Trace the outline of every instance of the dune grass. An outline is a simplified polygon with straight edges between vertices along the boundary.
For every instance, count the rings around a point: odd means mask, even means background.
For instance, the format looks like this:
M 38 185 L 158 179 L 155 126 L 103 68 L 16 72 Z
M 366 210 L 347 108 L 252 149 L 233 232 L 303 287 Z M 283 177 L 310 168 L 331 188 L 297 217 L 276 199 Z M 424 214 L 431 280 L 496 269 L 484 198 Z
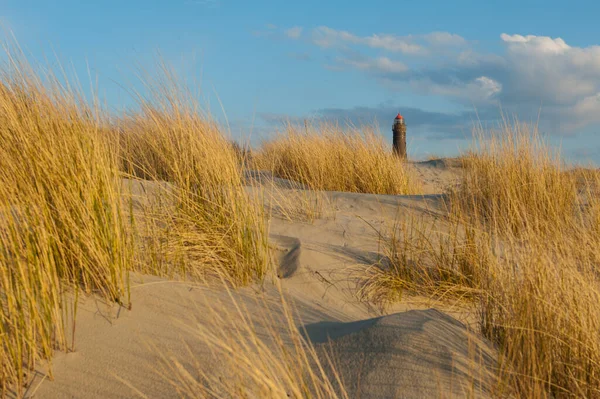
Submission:
M 470 157 L 463 183 L 463 191 L 458 193 L 455 200 L 466 221 L 483 227 L 497 238 L 499 249 L 488 268 L 480 304 L 482 332 L 499 345 L 504 366 L 501 372 L 507 384 L 524 397 L 545 397 L 549 395 L 572 397 L 600 397 L 600 345 L 600 310 L 598 306 L 600 254 L 598 230 L 598 206 L 600 199 L 593 188 L 599 182 L 592 176 L 582 182 L 573 174 L 565 173 L 564 166 L 536 131 L 517 125 L 506 125 L 500 134 L 479 138 L 482 144 L 478 154 Z
M 364 300 L 376 303 L 383 308 L 408 296 L 415 295 L 425 295 L 438 300 L 455 301 L 472 300 L 481 294 L 482 281 L 490 256 L 489 236 L 480 230 L 472 227 L 466 227 L 457 219 L 433 219 L 423 216 L 408 215 L 397 218 L 390 231 L 380 232 L 383 242 L 383 255 L 379 263 L 374 265 L 368 269 L 359 290 L 358 295 Z
M 74 329 L 74 325 L 66 325 L 67 313 L 77 311 L 69 304 L 82 293 L 92 293 L 125 305 L 129 302 L 127 274 L 131 266 L 131 244 L 126 233 L 120 202 L 121 184 L 118 169 L 118 147 L 104 133 L 102 112 L 86 105 L 77 92 L 52 75 L 37 75 L 17 50 L 9 49 L 7 53 L 8 62 L 0 74 L 0 367 L 0 396 L 6 395 L 11 386 L 19 395 L 29 377 L 28 372 L 43 360 L 50 362 L 55 349 L 69 350 L 74 343 L 66 340 L 66 329 Z
M 253 199 L 244 187 L 244 159 L 208 115 L 203 112 L 187 88 L 178 82 L 165 66 L 161 77 L 146 81 L 147 95 L 137 97 L 141 111 L 129 114 L 120 121 L 123 165 L 132 178 L 143 178 L 170 183 L 159 193 L 163 198 L 158 207 L 153 207 L 140 219 L 150 233 L 146 236 L 150 251 L 141 251 L 164 260 L 161 268 L 144 258 L 141 263 L 144 272 L 172 277 L 175 273 L 180 277 L 206 278 L 210 275 L 225 277 L 234 285 L 244 285 L 263 278 L 268 271 L 269 263 L 266 220 L 259 196 Z
M 588 232 L 582 231 L 583 237 L 554 236 L 541 238 L 535 233 L 526 233 L 527 244 L 512 242 L 510 253 L 498 259 L 490 265 L 490 278 L 485 286 L 479 309 L 482 332 L 499 346 L 501 355 L 501 376 L 506 385 L 523 397 L 600 397 L 600 379 L 598 373 L 600 357 L 598 337 L 600 333 L 600 311 L 597 306 L 599 298 L 598 285 L 598 253 L 597 238 L 592 238 Z M 588 246 L 591 238 L 595 247 Z
M 81 295 L 93 294 L 129 307 L 129 272 L 134 269 L 145 273 L 199 278 L 211 275 L 227 279 L 232 285 L 242 285 L 265 278 L 269 265 L 266 223 L 260 205 L 244 191 L 241 161 L 234 148 L 207 115 L 203 114 L 165 70 L 165 77 L 149 83 L 146 97 L 139 96 L 139 110 L 112 122 L 99 107 L 91 107 L 64 77 L 58 78 L 49 73 L 41 75 L 25 61 L 22 53 L 7 53 L 9 61 L 0 78 L 0 397 L 12 392 L 20 397 L 30 377 L 29 372 L 43 362 L 52 378 L 51 360 L 55 350 L 70 351 L 74 346 L 77 302 Z M 158 202 L 141 212 L 134 210 L 130 184 L 123 184 L 125 177 L 130 180 L 139 176 L 168 181 L 161 188 Z M 151 256 L 165 262 L 145 263 Z
M 421 190 L 420 183 L 408 165 L 392 153 L 391 149 L 386 146 L 382 137 L 375 132 L 376 128 L 366 127 L 361 129 L 350 127 L 343 129 L 336 125 L 323 123 L 318 125 L 307 125 L 302 128 L 289 124 L 284 131 L 271 140 L 264 143 L 253 158 L 255 168 L 270 170 L 277 177 L 288 179 L 301 183 L 313 190 L 338 191 L 383 194 L 419 194 Z
M 293 304 L 289 303 L 280 285 L 276 284 L 276 288 L 260 296 L 255 296 L 250 301 L 251 310 L 247 307 L 247 303 L 230 291 L 227 298 L 219 300 L 212 298 L 201 304 L 208 322 L 182 324 L 184 328 L 192 333 L 202 345 L 206 345 L 211 353 L 211 360 L 217 362 L 218 367 L 207 371 L 205 365 L 191 358 L 191 367 L 171 358 L 165 353 L 157 372 L 169 381 L 181 396 L 192 398 L 231 398 L 246 397 L 269 398 L 304 398 L 327 399 L 348 398 L 340 378 L 331 360 L 317 354 L 317 350 L 299 327 L 302 322 Z
M 273 186 L 270 190 L 268 206 L 271 216 L 276 216 L 290 222 L 298 222 L 313 223 L 318 219 L 325 217 L 331 217 L 334 212 L 333 207 L 333 203 L 325 192 L 309 190 L 283 190 Z
M 505 124 L 498 132 L 475 131 L 475 149 L 464 156 L 465 168 L 460 187 L 449 195 L 449 217 L 437 223 L 440 229 L 432 229 L 429 223 L 402 220 L 385 241 L 390 266 L 377 268 L 368 278 L 365 291 L 383 300 L 396 299 L 404 291 L 441 297 L 451 293 L 471 293 L 461 296 L 476 307 L 482 333 L 498 345 L 500 356 L 500 395 L 512 393 L 520 397 L 600 397 L 600 310 L 598 306 L 600 283 L 599 199 L 596 188 L 599 181 L 596 173 L 566 173 L 560 160 L 532 127 Z
M 474 151 L 464 157 L 465 169 L 460 191 L 455 197 L 455 205 L 460 203 L 465 213 L 477 216 L 481 223 L 494 226 L 501 233 L 518 235 L 522 231 L 529 229 L 542 232 L 551 230 L 571 220 L 575 214 L 578 199 L 575 181 L 572 177 L 564 173 L 564 167 L 561 163 L 559 154 L 549 148 L 535 128 L 519 123 L 510 125 L 506 121 L 504 127 L 496 131 L 486 132 L 479 129 L 475 131 Z
M 252 197 L 244 187 L 244 171 L 248 158 L 239 154 L 209 116 L 202 112 L 188 91 L 165 69 L 163 80 L 148 81 L 147 96 L 138 95 L 138 109 L 109 124 L 101 108 L 88 106 L 76 90 L 51 74 L 40 76 L 18 55 L 10 54 L 0 77 L 0 396 L 12 390 L 21 396 L 31 371 L 41 362 L 51 362 L 54 350 L 69 351 L 75 343 L 66 341 L 75 331 L 76 302 L 80 295 L 94 294 L 127 307 L 130 303 L 128 273 L 132 270 L 164 276 L 202 279 L 213 277 L 235 287 L 264 279 L 269 270 L 268 230 L 261 196 Z M 514 393 L 521 397 L 600 397 L 600 221 L 599 176 L 596 172 L 569 173 L 533 128 L 506 123 L 499 132 L 477 132 L 473 150 L 463 157 L 464 173 L 460 187 L 448 195 L 449 215 L 437 221 L 399 219 L 386 241 L 386 264 L 372 269 L 361 294 L 383 303 L 397 300 L 405 293 L 466 300 L 478 310 L 481 332 L 499 347 L 501 384 L 498 393 Z M 284 134 L 265 144 L 252 159 L 253 165 L 306 185 L 309 189 L 388 194 L 415 194 L 421 190 L 408 165 L 394 157 L 375 133 L 329 126 L 298 128 L 289 126 Z M 268 349 L 256 336 L 242 309 L 235 315 L 223 315 L 213 308 L 217 329 L 199 331 L 211 348 L 225 355 L 232 366 L 242 364 L 238 377 L 253 379 L 258 395 L 334 397 L 337 386 L 326 378 L 310 344 L 302 339 L 287 312 L 283 321 L 292 335 L 292 345 L 283 344 L 276 330 L 270 332 L 277 345 Z M 192 377 L 173 364 L 183 392 L 190 396 L 218 388 L 234 395 L 244 389 L 236 382 Z M 136 211 L 122 179 L 152 180 L 158 187 L 157 201 Z M 289 219 L 299 217 L 290 210 Z

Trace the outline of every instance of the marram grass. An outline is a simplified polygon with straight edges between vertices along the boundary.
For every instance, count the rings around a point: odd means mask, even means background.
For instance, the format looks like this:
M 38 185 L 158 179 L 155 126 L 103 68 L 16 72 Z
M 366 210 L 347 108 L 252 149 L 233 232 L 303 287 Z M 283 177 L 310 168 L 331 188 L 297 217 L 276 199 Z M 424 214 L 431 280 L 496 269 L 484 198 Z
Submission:
M 598 173 L 566 173 L 562 164 L 532 127 L 506 124 L 497 132 L 476 131 L 474 149 L 464 156 L 464 173 L 459 188 L 448 196 L 449 213 L 447 218 L 432 222 L 401 218 L 384 241 L 389 264 L 368 274 L 362 293 L 368 297 L 384 302 L 398 299 L 402 293 L 432 296 L 456 301 L 457 296 L 476 306 L 481 332 L 498 346 L 499 354 L 499 382 L 494 395 L 535 398 L 560 397 L 600 397 L 600 238 L 600 200 L 597 194 Z
M 422 192 L 420 182 L 408 163 L 403 161 L 392 153 L 391 148 L 387 148 L 381 136 L 375 133 L 375 129 L 367 127 L 360 129 L 350 127 L 343 129 L 336 125 L 328 124 L 321 124 L 316 126 L 308 125 L 304 128 L 288 125 L 284 131 L 262 145 L 260 149 L 253 157 L 254 167 L 272 171 L 275 176 L 299 182 L 313 190 L 336 191 L 381 194 L 418 194 Z
M 80 292 L 97 294 L 106 299 L 127 305 L 129 301 L 127 274 L 131 266 L 131 247 L 125 230 L 120 203 L 121 187 L 117 157 L 118 147 L 103 134 L 100 111 L 86 106 L 77 94 L 61 85 L 52 75 L 44 76 L 45 84 L 27 64 L 16 59 L 9 53 L 9 64 L 0 74 L 0 369 L 0 395 L 5 395 L 10 387 L 20 393 L 29 377 L 28 371 L 36 367 L 40 360 L 51 361 L 54 349 L 69 350 L 73 341 L 67 341 L 67 329 L 75 328 L 64 321 L 69 319 L 66 295 L 77 297 Z

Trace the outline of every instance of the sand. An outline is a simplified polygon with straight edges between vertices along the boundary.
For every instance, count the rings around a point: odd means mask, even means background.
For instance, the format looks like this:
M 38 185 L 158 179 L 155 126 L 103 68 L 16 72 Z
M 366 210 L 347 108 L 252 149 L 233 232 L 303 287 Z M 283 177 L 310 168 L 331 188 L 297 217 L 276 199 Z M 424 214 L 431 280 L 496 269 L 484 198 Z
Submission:
M 284 297 L 296 307 L 293 322 L 317 348 L 319 354 L 333 356 L 351 397 L 372 398 L 464 397 L 468 393 L 476 397 L 488 397 L 493 379 L 487 369 L 493 367 L 494 349 L 474 332 L 469 311 L 435 303 L 422 298 L 412 298 L 385 310 L 357 300 L 357 275 L 379 260 L 381 243 L 376 231 L 391 227 L 397 215 L 415 215 L 434 219 L 443 212 L 444 188 L 454 183 L 461 169 L 448 162 L 415 163 L 416 170 L 426 182 L 428 196 L 395 196 L 325 192 L 327 211 L 313 221 L 291 220 L 273 211 L 270 226 L 270 239 L 278 255 L 278 277 Z M 200 326 L 215 324 L 214 308 L 219 313 L 236 312 L 236 304 L 244 307 L 243 314 L 256 323 L 255 332 L 262 340 L 273 341 L 264 324 L 265 309 L 277 320 L 282 313 L 280 292 L 270 283 L 229 293 L 222 289 L 211 289 L 190 283 L 169 281 L 153 277 L 134 275 L 131 310 L 103 303 L 92 297 L 86 298 L 79 307 L 74 353 L 57 353 L 53 362 L 54 381 L 48 380 L 41 370 L 27 391 L 27 397 L 44 398 L 172 398 L 186 396 L 170 380 L 170 372 L 164 365 L 177 361 L 193 373 L 199 369 L 212 375 L 231 375 L 225 362 L 211 352 L 202 337 Z M 298 187 L 280 179 L 271 179 L 271 204 L 277 203 L 276 196 L 290 197 L 298 194 Z M 157 183 L 134 183 L 133 189 L 142 199 L 155 189 Z M 270 177 L 262 172 L 249 177 L 249 190 L 257 190 Z M 285 343 L 290 333 L 283 324 L 276 327 Z
M 345 389 L 350 397 L 373 398 L 486 397 L 491 394 L 493 377 L 488 371 L 494 367 L 494 351 L 488 344 L 454 318 L 436 309 L 404 311 L 382 317 L 348 323 L 321 322 L 305 326 L 310 339 L 317 344 L 318 348 L 336 360 L 335 369 L 343 378 Z

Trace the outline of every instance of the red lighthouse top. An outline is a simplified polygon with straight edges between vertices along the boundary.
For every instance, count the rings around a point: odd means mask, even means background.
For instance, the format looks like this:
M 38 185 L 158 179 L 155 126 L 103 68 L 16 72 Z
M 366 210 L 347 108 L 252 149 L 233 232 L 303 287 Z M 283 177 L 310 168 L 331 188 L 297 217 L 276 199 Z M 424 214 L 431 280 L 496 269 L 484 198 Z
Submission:
M 403 117 L 399 112 L 396 117 L 396 119 L 403 119 Z

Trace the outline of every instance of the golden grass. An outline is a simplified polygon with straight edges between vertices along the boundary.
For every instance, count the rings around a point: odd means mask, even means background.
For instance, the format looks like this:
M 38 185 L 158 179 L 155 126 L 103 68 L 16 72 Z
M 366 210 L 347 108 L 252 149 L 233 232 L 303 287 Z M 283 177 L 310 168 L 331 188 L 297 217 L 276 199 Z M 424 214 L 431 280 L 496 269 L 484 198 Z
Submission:
M 157 372 L 168 380 L 181 396 L 192 398 L 236 398 L 240 397 L 259 398 L 296 398 L 335 399 L 348 397 L 332 362 L 317 354 L 317 350 L 297 326 L 302 322 L 292 304 L 288 303 L 279 284 L 275 293 L 251 299 L 252 311 L 231 291 L 227 300 L 216 300 L 212 298 L 201 305 L 209 321 L 195 324 L 186 323 L 182 326 L 196 336 L 198 341 L 209 348 L 212 361 L 217 362 L 219 368 L 207 371 L 205 365 L 199 364 L 191 368 L 165 354 Z
M 78 297 L 82 294 L 96 294 L 129 307 L 129 271 L 133 269 L 153 274 L 200 278 L 210 275 L 225 279 L 236 286 L 264 278 L 269 266 L 266 220 L 261 206 L 244 191 L 240 160 L 234 149 L 207 115 L 200 113 L 195 104 L 165 70 L 165 78 L 148 83 L 149 98 L 139 97 L 141 110 L 110 124 L 101 109 L 90 108 L 76 91 L 50 74 L 40 78 L 20 53 L 13 57 L 9 52 L 9 67 L 2 72 L 0 92 L 0 397 L 12 392 L 19 397 L 31 376 L 27 373 L 45 360 L 51 377 L 51 361 L 54 350 L 71 350 L 75 341 L 67 342 L 65 336 L 75 336 L 75 322 Z M 128 186 L 123 184 L 123 171 L 129 179 L 138 174 L 166 180 L 159 191 L 160 200 L 141 211 L 135 210 Z M 145 264 L 149 257 L 165 261 Z
M 75 311 L 65 298 L 66 294 L 78 296 L 80 291 L 97 294 L 111 301 L 127 304 L 129 300 L 127 273 L 131 266 L 131 248 L 125 229 L 120 202 L 121 184 L 118 172 L 117 146 L 104 135 L 101 111 L 87 107 L 76 92 L 64 86 L 52 75 L 45 75 L 45 85 L 20 54 L 8 51 L 9 65 L 2 71 L 0 87 L 0 396 L 5 395 L 11 386 L 20 394 L 31 370 L 42 360 L 51 361 L 54 349 L 68 350 L 74 343 L 66 341 L 66 329 L 75 327 L 65 325 L 66 313 Z
M 484 288 L 479 309 L 483 334 L 499 345 L 502 368 L 499 372 L 506 385 L 519 393 L 521 397 L 600 397 L 600 376 L 598 372 L 600 363 L 600 324 L 598 264 L 598 239 L 594 238 L 594 246 L 588 246 L 591 238 L 588 232 L 581 231 L 583 236 L 576 237 L 558 236 L 541 238 L 535 233 L 528 234 L 526 247 L 523 243 L 512 243 L 510 253 L 496 260 L 490 266 L 488 281 Z
M 144 272 L 170 276 L 204 278 L 209 275 L 226 277 L 233 285 L 243 285 L 264 277 L 268 270 L 268 249 L 266 220 L 260 198 L 251 198 L 244 188 L 243 159 L 208 115 L 202 113 L 197 103 L 186 88 L 179 84 L 165 66 L 163 77 L 147 82 L 147 97 L 137 96 L 141 111 L 127 116 L 121 120 L 122 155 L 124 167 L 132 175 L 172 183 L 159 193 L 163 198 L 159 205 L 151 208 L 142 219 L 150 233 L 147 235 L 150 251 L 142 251 L 165 261 L 160 268 L 153 268 L 154 263 L 141 260 L 146 264 Z
M 477 309 L 482 333 L 498 345 L 500 357 L 500 378 L 499 395 L 512 393 L 522 397 L 600 397 L 600 273 L 600 200 L 597 194 L 598 174 L 586 172 L 584 180 L 576 173 L 565 173 L 558 157 L 554 155 L 535 130 L 522 125 L 504 125 L 500 132 L 476 132 L 475 150 L 465 156 L 465 168 L 460 188 L 449 195 L 450 214 L 437 231 L 421 221 L 400 221 L 393 234 L 385 240 L 391 265 L 387 268 L 379 268 L 367 281 L 365 292 L 381 300 L 395 300 L 402 291 L 439 297 L 466 291 L 476 295 L 462 295 Z
M 588 177 L 582 190 L 576 175 L 565 173 L 561 163 L 535 131 L 518 125 L 511 128 L 506 125 L 502 136 L 493 135 L 485 140 L 479 154 L 472 156 L 463 181 L 464 190 L 455 201 L 463 205 L 463 217 L 466 222 L 480 225 L 496 237 L 497 247 L 493 261 L 489 263 L 479 310 L 483 333 L 499 345 L 503 363 L 502 378 L 523 397 L 545 397 L 549 395 L 571 397 L 600 397 L 600 342 L 599 271 L 600 261 L 599 210 L 600 199 L 592 188 L 598 181 Z
M 323 124 L 316 126 L 306 126 L 303 130 L 289 124 L 284 132 L 262 145 L 261 149 L 253 156 L 254 168 L 270 170 L 276 176 L 301 183 L 314 190 L 337 191 L 384 194 L 419 194 L 421 190 L 420 183 L 408 164 L 392 154 L 391 149 L 386 146 L 381 136 L 375 133 L 374 128 L 359 129 L 350 127 L 344 130 L 332 124 Z
M 381 232 L 384 243 L 383 248 L 383 256 L 380 262 L 369 268 L 358 293 L 361 298 L 375 303 L 384 308 L 388 305 L 401 300 L 404 295 L 426 295 L 439 300 L 471 300 L 479 295 L 485 270 L 489 261 L 490 254 L 489 243 L 485 238 L 486 234 L 472 227 L 466 228 L 456 219 L 438 220 L 425 217 L 407 216 L 402 218 L 398 217 L 390 232 Z
M 504 127 L 497 131 L 486 132 L 476 129 L 475 136 L 474 151 L 464 156 L 465 171 L 460 187 L 461 192 L 457 193 L 455 204 L 461 204 L 464 212 L 477 216 L 482 224 L 493 225 L 500 233 L 517 234 L 529 228 L 541 232 L 572 219 L 578 202 L 575 182 L 571 177 L 565 174 L 558 154 L 551 151 L 536 129 L 517 123 L 511 126 L 506 122 Z
M 311 223 L 320 218 L 329 216 L 334 212 L 332 209 L 332 203 L 326 193 L 317 191 L 307 190 L 288 190 L 273 188 L 269 200 L 269 209 L 272 215 L 291 222 L 297 221 Z

